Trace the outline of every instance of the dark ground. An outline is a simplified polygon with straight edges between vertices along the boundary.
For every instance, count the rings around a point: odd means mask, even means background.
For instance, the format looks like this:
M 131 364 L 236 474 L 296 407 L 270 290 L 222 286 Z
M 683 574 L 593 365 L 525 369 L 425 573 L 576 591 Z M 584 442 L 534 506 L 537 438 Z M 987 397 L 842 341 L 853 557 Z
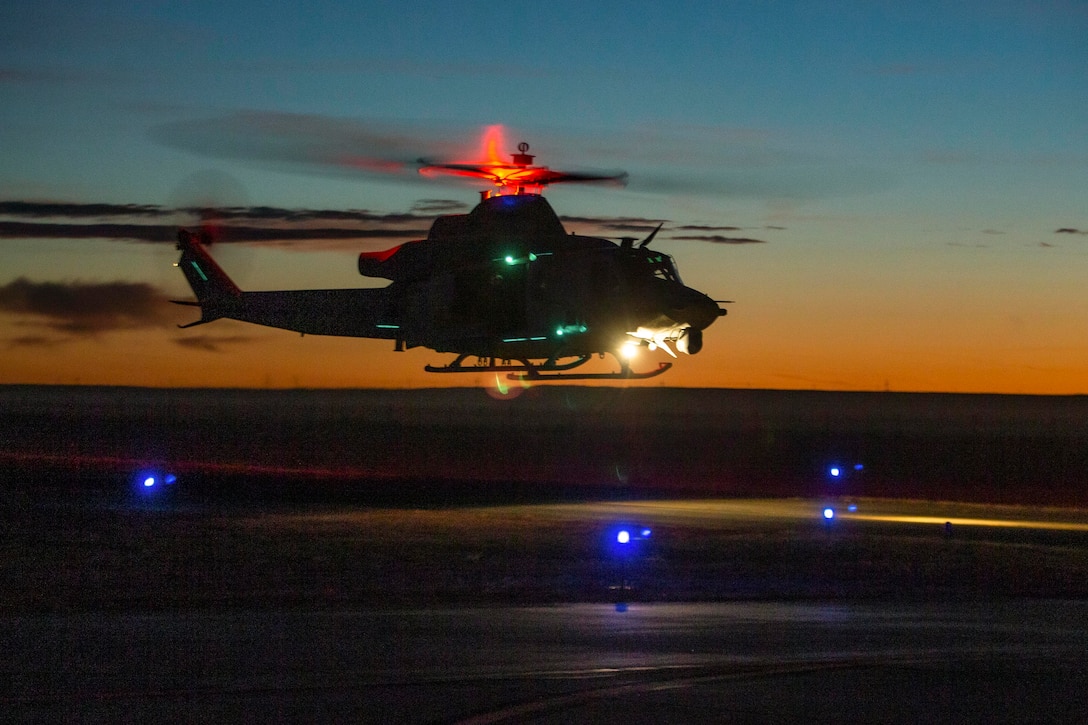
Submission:
M 1088 398 L 536 387 L 511 400 L 493 400 L 483 391 L 178 391 L 0 386 L 0 612 L 6 659 L 0 709 L 10 721 L 296 721 L 467 722 L 794 721 L 1084 721 L 1083 603 L 1088 594 Z M 819 520 L 822 502 L 857 502 L 860 511 L 926 514 L 929 521 Z M 652 525 L 653 536 L 621 554 L 608 544 L 618 522 Z M 934 524 L 944 518 L 1036 521 L 1029 527 Z M 171 487 L 141 487 L 147 470 L 179 476 Z M 764 511 L 754 518 L 728 508 Z M 836 463 L 847 476 L 828 477 Z
M 4 528 L 1 611 L 139 610 L 202 607 L 340 607 L 605 601 L 616 596 L 617 564 L 600 546 L 608 522 L 595 514 L 543 520 L 523 503 L 676 498 L 867 497 L 1088 508 L 1088 398 L 562 388 L 532 389 L 514 400 L 493 400 L 480 390 L 271 392 L 9 387 L 0 390 L 0 524 Z M 1083 533 L 974 528 L 946 537 L 928 527 L 845 521 L 832 532 L 814 520 L 711 526 L 664 520 L 655 524 L 654 546 L 625 571 L 638 586 L 628 596 L 654 601 L 862 598 L 1088 597 L 1088 551 Z M 135 479 L 149 467 L 179 475 L 177 487 L 145 499 Z M 850 474 L 834 481 L 826 473 L 837 462 Z
M 503 494 L 519 483 L 538 491 L 553 488 L 591 489 L 597 495 L 791 496 L 824 494 L 829 464 L 864 464 L 864 473 L 839 484 L 846 492 L 872 496 L 1088 507 L 1088 397 L 706 390 L 635 388 L 535 387 L 512 399 L 496 400 L 480 389 L 401 391 L 255 391 L 9 386 L 0 388 L 0 466 L 49 481 L 70 477 L 81 485 L 105 471 L 121 474 L 143 463 L 185 473 L 191 484 L 221 489 L 242 478 L 264 489 L 287 488 L 302 493 L 356 483 L 379 495 L 384 484 L 441 481 L 479 491 L 496 485 Z

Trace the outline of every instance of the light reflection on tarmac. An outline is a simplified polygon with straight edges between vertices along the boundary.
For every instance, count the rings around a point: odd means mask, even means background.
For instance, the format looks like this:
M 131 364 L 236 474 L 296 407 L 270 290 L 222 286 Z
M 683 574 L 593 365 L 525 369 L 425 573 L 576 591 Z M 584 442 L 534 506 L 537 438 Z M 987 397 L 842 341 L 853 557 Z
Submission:
M 782 499 L 682 500 L 543 505 L 524 508 L 543 518 L 584 518 L 588 515 L 603 518 L 627 517 L 649 522 L 672 522 L 711 528 L 730 526 L 745 522 L 762 523 L 769 519 L 790 520 L 816 519 L 825 506 L 833 506 L 837 520 L 909 524 L 968 526 L 1088 532 L 1088 511 L 1072 509 L 893 500 L 889 499 L 861 499 L 856 502 L 831 498 L 825 500 L 799 499 Z
M 4 621 L 0 637 L 4 674 L 0 705 L 7 721 L 124 721 L 581 722 L 776 722 L 789 721 L 914 722 L 1077 721 L 1087 713 L 1088 603 L 1061 601 L 994 602 L 863 604 L 766 603 L 632 604 L 626 612 L 603 604 L 518 608 L 334 612 L 204 612 L 13 617 Z

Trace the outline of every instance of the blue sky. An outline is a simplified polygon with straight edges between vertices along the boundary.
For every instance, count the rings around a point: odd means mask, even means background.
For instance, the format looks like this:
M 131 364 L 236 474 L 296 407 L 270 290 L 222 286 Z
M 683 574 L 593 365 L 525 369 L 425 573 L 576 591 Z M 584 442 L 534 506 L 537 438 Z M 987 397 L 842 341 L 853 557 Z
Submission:
M 423 200 L 472 200 L 465 187 L 423 186 L 198 153 L 162 141 L 161 128 L 175 122 L 207 123 L 209 137 L 231 114 L 298 114 L 298 119 L 371 127 L 376 121 L 433 129 L 471 145 L 477 129 L 496 122 L 532 144 L 542 163 L 626 169 L 632 181 L 626 190 L 548 190 L 561 216 L 668 219 L 659 246 L 675 256 L 687 284 L 738 302 L 732 314 L 709 331 L 707 351 L 670 374 L 675 384 L 700 385 L 1088 392 L 1088 311 L 1081 288 L 1088 266 L 1088 8 L 1080 3 L 682 3 L 182 3 L 8 3 L 0 15 L 0 200 L 185 206 L 201 179 L 222 178 L 215 192 L 240 205 L 406 212 Z M 179 296 L 185 289 L 169 276 L 170 245 L 111 240 L 19 238 L 0 238 L 0 289 L 20 276 L 39 282 L 136 280 Z M 123 350 L 136 344 L 132 329 L 102 330 L 83 340 L 34 329 L 42 315 L 0 305 L 0 338 L 21 362 L 0 367 L 0 382 L 29 382 L 27 369 L 42 369 L 43 348 L 77 358 L 116 348 L 117 362 L 104 377 L 123 383 L 169 384 L 123 364 Z M 254 249 L 236 269 L 248 285 L 352 286 L 356 246 Z M 224 323 L 223 337 L 247 341 L 218 351 L 177 346 L 171 326 L 141 329 L 139 345 L 177 352 L 192 366 L 232 369 L 237 362 L 276 357 L 281 335 Z M 271 385 L 310 381 L 302 352 L 260 378 Z M 683 226 L 736 227 L 728 236 L 756 242 L 730 245 L 678 229 Z M 385 349 L 356 341 L 357 358 L 389 360 Z M 389 385 L 435 384 L 407 372 Z M 59 367 L 44 382 L 68 380 Z

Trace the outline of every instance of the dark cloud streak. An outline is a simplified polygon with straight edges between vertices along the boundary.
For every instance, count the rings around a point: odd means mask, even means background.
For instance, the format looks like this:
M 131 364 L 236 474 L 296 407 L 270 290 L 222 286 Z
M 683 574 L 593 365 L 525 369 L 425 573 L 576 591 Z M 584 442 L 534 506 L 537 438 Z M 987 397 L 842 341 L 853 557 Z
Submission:
M 0 215 L 35 218 L 61 217 L 80 218 L 126 217 L 139 216 L 162 217 L 174 212 L 156 205 L 55 202 L 37 202 L 18 200 L 0 201 Z
M 105 223 L 101 224 L 68 224 L 0 221 L 0 238 L 31 239 L 84 239 L 97 238 L 127 240 L 146 242 L 170 242 L 176 239 L 177 226 Z
M 365 210 L 292 209 L 264 206 L 205 208 L 192 207 L 172 208 L 152 205 L 11 201 L 0 201 L 0 215 L 16 219 L 0 220 L 0 239 L 112 239 L 151 243 L 174 243 L 179 225 L 140 221 L 184 217 L 192 220 L 187 226 L 197 226 L 202 218 L 217 230 L 217 242 L 289 242 L 315 240 L 392 240 L 419 239 L 426 237 L 431 223 L 440 213 L 463 212 L 466 207 L 462 202 L 442 199 L 421 200 L 408 212 L 378 214 Z M 564 224 L 585 224 L 607 231 L 647 234 L 664 221 L 659 219 L 611 217 L 563 216 Z M 691 231 L 732 231 L 739 228 L 730 226 L 718 227 L 690 225 L 676 228 Z M 47 219 L 95 219 L 93 223 L 42 221 Z
M 189 207 L 171 208 L 153 205 L 51 202 L 13 200 L 0 202 L 0 215 L 10 219 L 0 221 L 0 238 L 39 239 L 114 239 L 153 243 L 172 243 L 176 238 L 178 224 L 154 223 L 145 220 L 186 218 L 191 224 L 212 223 L 219 231 L 219 240 L 229 242 L 373 239 L 378 238 L 416 238 L 424 236 L 434 215 L 411 213 L 378 214 L 363 210 L 293 209 L 264 206 L 208 208 Z M 59 219 L 96 220 L 82 223 L 55 221 Z
M 740 237 L 728 237 L 720 235 L 682 235 L 669 237 L 673 240 L 684 241 L 694 241 L 711 243 L 715 244 L 732 245 L 763 244 L 767 242 L 764 240 Z
M 740 231 L 743 227 L 731 226 L 720 226 L 698 225 L 682 225 L 674 228 L 677 231 Z
M 412 208 L 412 212 L 418 212 L 426 214 L 433 214 L 456 213 L 469 211 L 467 205 L 461 201 L 445 199 L 425 199 L 416 202 Z
M 162 225 L 102 224 L 79 225 L 75 224 L 45 224 L 14 222 L 0 222 L 0 238 L 19 239 L 105 239 L 128 240 L 150 243 L 172 243 L 177 239 L 178 227 Z M 216 242 L 237 242 L 370 239 L 397 238 L 419 238 L 426 236 L 427 230 L 423 228 L 403 229 L 298 228 L 294 229 L 225 225 L 217 225 Z
M 0 311 L 45 319 L 42 324 L 49 329 L 71 335 L 91 336 L 108 331 L 160 327 L 171 319 L 164 295 L 159 289 L 149 284 L 119 281 L 102 283 L 86 282 L 36 282 L 20 277 L 0 287 Z
M 176 344 L 186 348 L 208 352 L 217 353 L 225 352 L 223 346 L 246 344 L 257 338 L 239 335 L 229 336 L 199 335 L 193 335 L 184 337 L 178 337 L 172 341 Z
M 6 342 L 9 348 L 23 347 L 26 348 L 53 348 L 63 343 L 63 340 L 46 336 L 38 335 L 27 335 L 8 339 Z
M 70 218 L 120 218 L 141 217 L 169 217 L 185 214 L 197 217 L 209 216 L 218 219 L 245 219 L 288 222 L 341 221 L 379 223 L 394 223 L 417 222 L 433 218 L 433 214 L 397 213 L 379 214 L 364 210 L 292 209 L 264 206 L 240 207 L 235 206 L 227 207 L 184 206 L 174 208 L 155 205 L 57 202 L 39 202 L 20 200 L 0 201 L 0 215 L 35 219 L 55 217 Z M 446 200 L 431 200 L 430 203 L 450 205 L 459 203 Z

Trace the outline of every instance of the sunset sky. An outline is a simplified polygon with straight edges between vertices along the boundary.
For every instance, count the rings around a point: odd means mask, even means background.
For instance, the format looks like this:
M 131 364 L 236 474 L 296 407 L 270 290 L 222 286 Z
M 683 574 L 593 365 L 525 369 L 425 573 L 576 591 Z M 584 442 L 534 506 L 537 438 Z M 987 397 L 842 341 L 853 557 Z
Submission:
M 631 181 L 624 189 L 555 187 L 545 193 L 570 231 L 614 237 L 644 234 L 664 220 L 654 246 L 674 256 L 686 284 L 734 304 L 706 333 L 704 350 L 657 379 L 629 385 L 1088 394 L 1088 6 L 1079 2 L 574 2 L 522 3 L 48 2 L 0 5 L 0 383 L 63 383 L 170 386 L 401 387 L 489 384 L 488 376 L 428 376 L 422 366 L 451 358 L 424 350 L 395 353 L 391 342 L 314 337 L 227 321 L 180 331 L 197 313 L 166 301 L 191 296 L 174 263 L 173 230 L 196 221 L 192 207 L 216 203 L 236 210 L 223 223 L 263 229 L 263 241 L 217 245 L 216 256 L 243 289 L 359 287 L 356 255 L 423 237 L 436 214 L 470 210 L 476 191 L 403 173 L 383 176 L 330 160 L 473 154 L 487 125 L 501 124 L 510 149 L 523 139 L 549 167 L 625 169 Z M 639 364 L 655 368 L 660 351 Z

